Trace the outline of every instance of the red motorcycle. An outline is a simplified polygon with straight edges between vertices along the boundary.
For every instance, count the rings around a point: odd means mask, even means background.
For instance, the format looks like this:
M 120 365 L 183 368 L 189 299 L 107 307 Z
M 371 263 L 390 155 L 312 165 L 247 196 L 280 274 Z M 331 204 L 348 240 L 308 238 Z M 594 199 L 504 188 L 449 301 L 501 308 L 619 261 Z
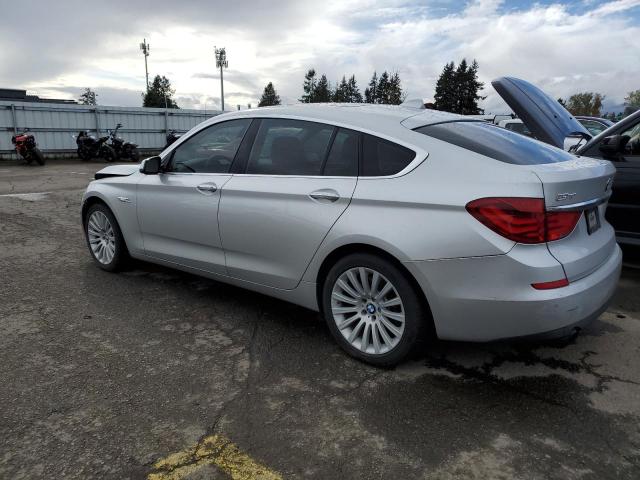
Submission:
M 34 159 L 39 165 L 45 165 L 45 159 L 41 151 L 37 148 L 34 136 L 26 130 L 20 134 L 13 135 L 11 139 L 12 143 L 15 147 L 17 153 L 25 159 L 27 164 L 31 164 Z

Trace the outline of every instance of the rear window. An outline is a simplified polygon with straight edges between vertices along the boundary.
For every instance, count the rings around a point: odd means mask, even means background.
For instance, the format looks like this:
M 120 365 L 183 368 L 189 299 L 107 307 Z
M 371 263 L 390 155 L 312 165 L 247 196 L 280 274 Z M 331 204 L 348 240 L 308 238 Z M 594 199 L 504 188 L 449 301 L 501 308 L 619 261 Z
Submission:
M 491 158 L 507 163 L 521 165 L 543 164 L 563 162 L 575 158 L 570 154 L 551 146 L 489 123 L 477 121 L 443 123 L 416 128 L 415 131 Z
M 415 152 L 398 144 L 370 135 L 365 134 L 363 140 L 362 171 L 361 176 L 386 176 L 396 174 L 408 166 L 415 157 Z

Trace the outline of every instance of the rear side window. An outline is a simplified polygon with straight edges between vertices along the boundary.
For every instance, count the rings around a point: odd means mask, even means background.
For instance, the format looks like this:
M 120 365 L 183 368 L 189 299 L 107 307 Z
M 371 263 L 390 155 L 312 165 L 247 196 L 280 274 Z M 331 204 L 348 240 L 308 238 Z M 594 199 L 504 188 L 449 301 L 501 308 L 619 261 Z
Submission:
M 551 146 L 489 123 L 478 121 L 464 121 L 460 122 L 450 122 L 424 126 L 414 129 L 420 133 L 494 159 L 507 163 L 521 165 L 556 163 L 574 159 L 573 155 Z
M 359 142 L 360 134 L 357 132 L 340 128 L 336 134 L 323 171 L 324 176 L 358 176 L 358 164 Z
M 365 134 L 363 140 L 362 176 L 368 177 L 373 176 L 386 176 L 395 174 L 401 171 L 410 164 L 415 157 L 415 152 L 398 144 L 370 135 Z
M 322 169 L 334 128 L 334 126 L 312 122 L 284 119 L 263 119 L 261 123 L 250 155 L 246 173 L 251 174 L 280 175 L 301 175 L 310 176 L 321 175 Z

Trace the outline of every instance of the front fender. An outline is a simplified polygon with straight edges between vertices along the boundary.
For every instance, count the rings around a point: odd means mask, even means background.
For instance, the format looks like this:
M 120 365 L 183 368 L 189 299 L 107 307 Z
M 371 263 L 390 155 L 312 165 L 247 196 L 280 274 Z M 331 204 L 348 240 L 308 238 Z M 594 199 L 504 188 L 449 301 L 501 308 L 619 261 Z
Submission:
M 131 254 L 144 253 L 144 248 L 142 238 L 137 219 L 137 182 L 132 183 L 130 177 L 112 177 L 90 183 L 83 196 L 82 203 L 82 220 L 84 225 L 84 216 L 88 207 L 92 202 L 99 201 L 103 203 L 110 209 L 119 225 L 128 249 Z

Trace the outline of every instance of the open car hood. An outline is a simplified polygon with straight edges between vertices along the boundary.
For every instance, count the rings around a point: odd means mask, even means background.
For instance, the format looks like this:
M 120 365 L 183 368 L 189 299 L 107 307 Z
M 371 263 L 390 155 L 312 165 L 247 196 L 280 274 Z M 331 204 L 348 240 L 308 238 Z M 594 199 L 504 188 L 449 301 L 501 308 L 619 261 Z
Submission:
M 557 101 L 552 98 L 537 87 L 526 81 L 512 77 L 501 77 L 491 82 L 494 88 L 525 124 L 537 139 L 563 150 L 565 138 L 572 135 L 581 135 L 588 140 L 592 137 L 587 130 Z
M 97 179 L 113 177 L 122 176 L 128 176 L 132 174 L 140 169 L 140 164 L 133 164 L 131 165 L 114 165 L 106 167 L 102 169 L 95 173 L 94 177 L 97 181 Z

